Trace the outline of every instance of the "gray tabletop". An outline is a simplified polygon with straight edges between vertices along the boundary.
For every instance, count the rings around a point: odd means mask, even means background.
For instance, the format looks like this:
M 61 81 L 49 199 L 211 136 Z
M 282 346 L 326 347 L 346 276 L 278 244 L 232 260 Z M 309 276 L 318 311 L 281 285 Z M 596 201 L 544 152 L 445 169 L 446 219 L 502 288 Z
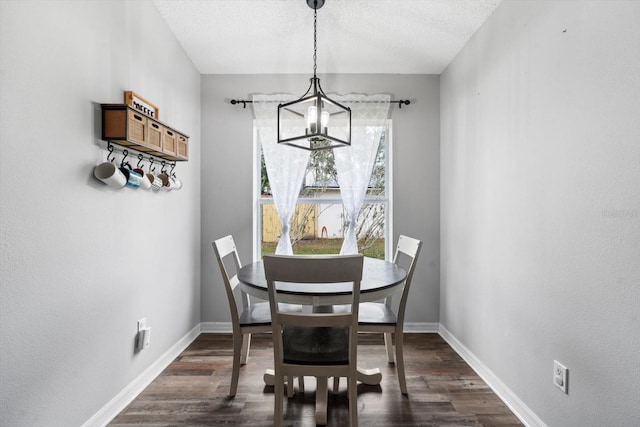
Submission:
M 406 277 L 406 271 L 394 263 L 378 259 L 365 257 L 363 268 L 363 278 L 361 282 L 360 302 L 375 301 L 387 297 L 398 290 Z M 280 283 L 277 288 L 284 302 L 313 305 L 347 304 L 351 302 L 351 284 L 307 284 L 303 287 L 292 283 Z M 264 299 L 268 299 L 266 279 L 264 273 L 264 267 L 261 260 L 242 267 L 238 272 L 238 279 L 243 290 L 249 294 Z

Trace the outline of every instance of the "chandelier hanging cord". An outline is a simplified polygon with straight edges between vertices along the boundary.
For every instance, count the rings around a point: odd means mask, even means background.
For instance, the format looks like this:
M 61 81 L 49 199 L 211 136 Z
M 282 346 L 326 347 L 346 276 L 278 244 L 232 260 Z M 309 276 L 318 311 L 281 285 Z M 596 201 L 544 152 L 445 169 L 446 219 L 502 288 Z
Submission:
M 313 61 L 314 65 L 313 69 L 314 73 L 314 79 L 316 79 L 317 61 L 317 8 L 314 7 L 314 48 Z
M 317 94 L 318 92 L 324 96 L 326 96 L 324 92 L 321 87 L 320 82 L 318 77 L 317 79 L 317 9 L 322 6 L 322 4 L 318 5 L 318 0 L 313 0 L 314 2 L 313 6 L 314 12 L 314 31 L 313 35 L 314 41 L 313 64 L 313 77 L 309 88 L 305 94 L 302 97 L 306 96 L 313 86 L 313 94 Z

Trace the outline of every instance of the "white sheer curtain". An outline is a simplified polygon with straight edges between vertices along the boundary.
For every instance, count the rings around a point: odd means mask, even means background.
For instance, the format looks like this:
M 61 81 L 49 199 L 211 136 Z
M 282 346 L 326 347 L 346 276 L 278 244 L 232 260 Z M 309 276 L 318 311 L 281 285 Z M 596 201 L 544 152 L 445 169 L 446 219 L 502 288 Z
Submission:
M 309 151 L 284 145 L 277 143 L 277 107 L 280 102 L 297 99 L 292 95 L 276 94 L 274 95 L 253 95 L 253 106 L 259 139 L 261 143 L 273 198 L 282 226 L 282 232 L 275 253 L 286 255 L 293 255 L 289 231 L 289 223 L 294 211 L 304 177 L 309 157 Z M 296 130 L 300 134 L 300 129 Z
M 352 111 L 352 125 L 351 146 L 334 149 L 334 155 L 337 172 L 337 178 L 346 215 L 347 227 L 340 254 L 358 254 L 358 249 L 356 232 L 357 218 L 364 200 L 375 161 L 381 136 L 386 126 L 390 103 L 390 96 L 385 94 L 369 95 L 352 95 L 330 95 L 330 97 L 341 103 L 350 107 Z

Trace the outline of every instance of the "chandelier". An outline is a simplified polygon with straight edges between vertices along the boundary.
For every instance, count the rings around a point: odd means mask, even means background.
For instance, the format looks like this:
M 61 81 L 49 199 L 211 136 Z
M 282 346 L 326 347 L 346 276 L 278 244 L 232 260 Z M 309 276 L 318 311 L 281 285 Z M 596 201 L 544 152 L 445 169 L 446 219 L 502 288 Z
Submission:
M 317 12 L 324 4 L 325 0 L 306 0 L 308 6 L 314 10 L 314 29 L 313 76 L 310 80 L 309 88 L 299 99 L 278 105 L 278 135 L 277 142 L 311 151 L 322 150 L 351 145 L 351 109 L 327 97 L 320 85 L 320 79 L 316 76 L 317 64 Z

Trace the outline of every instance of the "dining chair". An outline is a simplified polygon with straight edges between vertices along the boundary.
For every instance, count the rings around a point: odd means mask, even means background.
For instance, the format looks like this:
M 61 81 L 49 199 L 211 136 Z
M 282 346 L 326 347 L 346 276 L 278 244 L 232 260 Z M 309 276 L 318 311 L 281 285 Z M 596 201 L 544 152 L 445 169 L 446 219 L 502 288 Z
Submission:
M 405 268 L 407 274 L 398 306 L 394 312 L 391 296 L 386 298 L 384 302 L 369 302 L 360 304 L 360 308 L 358 328 L 358 332 L 371 332 L 384 333 L 384 340 L 389 363 L 394 363 L 394 356 L 392 340 L 392 334 L 395 339 L 395 361 L 401 392 L 406 395 L 407 391 L 403 352 L 404 319 L 409 292 L 416 264 L 422 245 L 422 241 L 400 234 L 394 256 L 393 262 Z
M 360 304 L 359 313 L 358 331 L 369 333 L 383 333 L 389 363 L 394 363 L 393 338 L 395 338 L 395 362 L 401 393 L 408 394 L 406 383 L 403 349 L 403 335 L 406 306 L 413 275 L 422 244 L 420 240 L 400 234 L 393 260 L 394 263 L 404 268 L 407 273 L 399 303 L 395 309 L 392 303 L 392 296 L 388 297 L 382 302 L 365 302 Z M 334 394 L 339 390 L 339 378 L 334 377 L 333 382 Z M 345 310 L 345 306 L 337 306 L 334 311 L 341 312 Z
M 239 280 L 236 273 L 242 266 L 233 237 L 229 235 L 213 241 L 213 246 L 223 280 L 229 305 L 232 323 L 233 341 L 233 356 L 232 375 L 229 396 L 232 397 L 236 395 L 239 377 L 240 366 L 247 363 L 252 333 L 270 333 L 272 329 L 269 303 L 265 301 L 253 303 L 245 292 L 238 289 Z M 302 311 L 302 306 L 287 304 L 282 307 L 283 311 L 290 312 Z M 289 393 L 292 394 L 293 384 L 292 379 L 289 377 Z M 299 388 L 304 391 L 303 379 L 299 378 Z M 235 298 L 238 293 L 240 298 Z
M 348 390 L 350 423 L 352 427 L 357 426 L 357 324 L 363 261 L 362 255 L 357 255 L 304 256 L 265 255 L 263 259 L 271 312 L 274 348 L 275 387 L 274 392 L 274 426 L 281 426 L 283 421 L 283 396 L 284 378 L 288 376 L 316 376 L 320 385 L 320 379 L 332 376 L 348 378 Z M 315 286 L 319 284 L 342 283 L 351 283 L 352 311 L 339 313 L 290 313 L 282 311 L 280 301 L 283 294 L 276 289 L 276 282 L 294 283 L 298 286 Z M 315 393 L 327 393 L 326 387 L 322 390 L 319 386 Z

